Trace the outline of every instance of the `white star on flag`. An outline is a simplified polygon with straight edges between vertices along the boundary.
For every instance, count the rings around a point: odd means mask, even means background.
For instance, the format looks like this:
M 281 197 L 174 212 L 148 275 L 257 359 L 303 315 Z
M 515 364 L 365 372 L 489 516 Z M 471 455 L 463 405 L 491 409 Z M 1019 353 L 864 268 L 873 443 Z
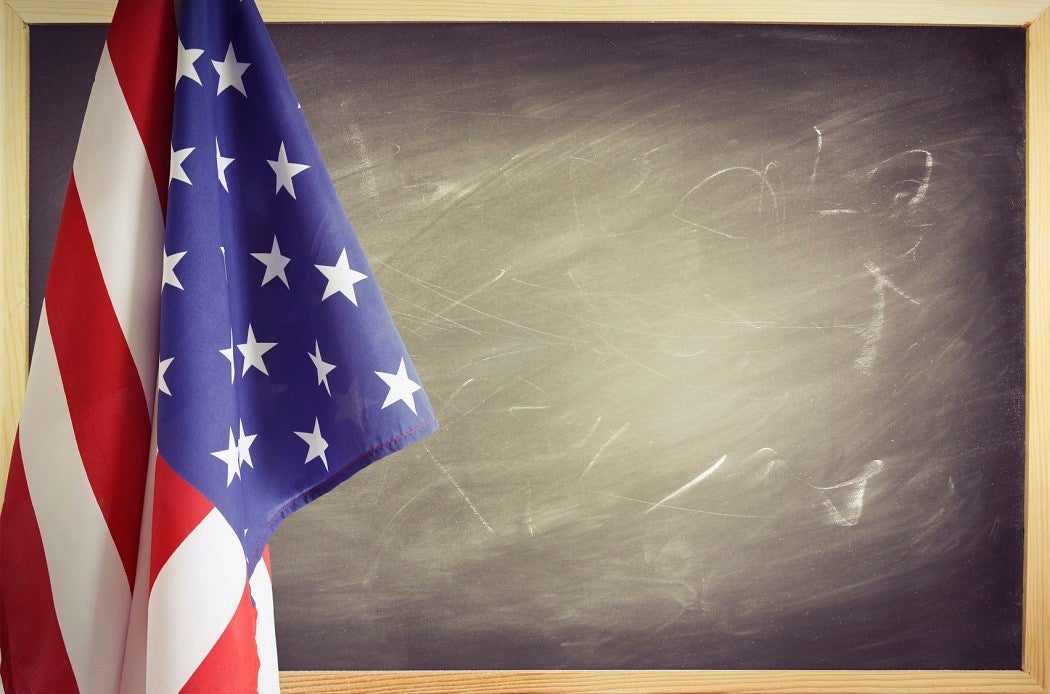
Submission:
M 268 253 L 251 253 L 250 255 L 264 265 L 266 269 L 260 286 L 264 286 L 274 278 L 279 278 L 289 288 L 289 283 L 285 272 L 285 268 L 290 261 L 290 258 L 283 256 L 280 249 L 276 236 L 274 236 L 271 251 Z
M 227 486 L 231 486 L 234 477 L 239 476 L 239 468 L 240 470 L 239 458 L 240 450 L 233 433 L 230 427 L 229 432 L 228 447 L 224 450 L 211 452 L 211 455 L 219 459 L 227 465 Z
M 250 368 L 254 367 L 266 375 L 270 376 L 262 356 L 278 344 L 275 342 L 257 342 L 251 325 L 249 323 L 246 343 L 236 345 L 243 357 L 242 372 L 242 376 L 245 376 Z
M 175 86 L 177 87 L 182 77 L 186 77 L 199 85 L 203 84 L 194 65 L 195 61 L 201 57 L 204 52 L 202 49 L 186 48 L 179 37 L 178 42 L 178 46 L 177 69 L 175 81 Z
M 164 250 L 162 278 L 162 287 L 170 285 L 182 290 L 183 286 L 175 273 L 175 268 L 177 265 L 188 252 L 183 252 L 175 253 L 170 255 Z
M 170 152 L 169 183 L 176 180 L 192 185 L 192 182 L 183 168 L 182 164 L 195 148 L 191 147 L 178 150 L 174 150 L 173 145 Z
M 404 358 L 402 358 L 397 373 L 390 373 L 375 371 L 374 373 L 378 376 L 388 385 L 390 389 L 381 408 L 383 409 L 398 401 L 404 402 L 414 414 L 418 414 L 414 400 L 414 393 L 421 390 L 421 386 L 413 381 L 408 377 Z
M 166 372 L 174 360 L 174 357 L 159 361 L 159 365 L 157 379 L 157 386 L 159 391 L 168 395 L 172 395 L 166 382 L 165 377 Z
M 232 329 L 231 328 L 230 337 L 230 347 L 219 350 L 222 355 L 230 362 L 231 374 L 231 385 L 234 381 L 235 377 L 235 365 L 234 346 Z
M 319 427 L 319 422 L 316 417 L 313 432 L 293 432 L 308 444 L 308 450 L 306 455 L 305 464 L 319 458 L 327 471 L 328 466 L 325 452 L 329 445 L 326 440 L 322 437 Z
M 280 146 L 277 160 L 267 160 L 276 175 L 275 194 L 278 194 L 282 188 L 286 189 L 294 200 L 296 197 L 293 181 L 293 177 L 310 168 L 310 165 L 289 162 L 287 158 L 285 143 L 282 141 Z
M 331 392 L 328 381 L 328 374 L 337 367 L 336 366 L 325 362 L 320 354 L 318 342 L 315 339 L 315 352 L 308 354 L 317 372 L 317 384 L 321 386 L 322 382 L 330 396 Z
M 237 61 L 235 52 L 230 42 L 224 61 L 211 61 L 219 77 L 216 95 L 220 94 L 226 89 L 232 87 L 246 96 L 246 92 L 242 80 L 243 75 L 251 63 L 241 63 Z
M 215 145 L 218 179 L 223 188 L 229 193 L 229 190 L 226 178 L 225 169 L 236 159 L 223 156 L 220 151 L 218 139 L 216 137 Z
M 357 302 L 354 286 L 357 282 L 367 279 L 367 276 L 350 268 L 348 262 L 345 247 L 334 266 L 320 265 L 314 265 L 328 280 L 323 296 L 322 301 L 337 293 L 341 293 L 345 296 L 356 306 Z
M 258 435 L 246 435 L 244 431 L 243 421 L 239 420 L 239 435 L 237 440 L 238 456 L 239 464 L 243 463 L 253 468 L 253 464 L 250 452 L 250 448 Z

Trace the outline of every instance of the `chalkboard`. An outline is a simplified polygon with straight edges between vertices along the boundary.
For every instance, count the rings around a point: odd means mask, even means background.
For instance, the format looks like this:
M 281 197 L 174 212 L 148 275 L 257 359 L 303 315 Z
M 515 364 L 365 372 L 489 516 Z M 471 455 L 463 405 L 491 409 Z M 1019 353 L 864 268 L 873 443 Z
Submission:
M 544 668 L 912 668 L 1015 669 L 1020 668 L 1024 395 L 1024 32 L 1019 29 L 613 24 L 609 25 L 284 25 L 271 31 L 332 175 L 444 427 L 436 436 L 372 466 L 287 521 L 272 542 L 279 647 L 282 669 Z M 31 276 L 34 325 L 80 120 L 103 35 L 102 27 L 31 28 Z

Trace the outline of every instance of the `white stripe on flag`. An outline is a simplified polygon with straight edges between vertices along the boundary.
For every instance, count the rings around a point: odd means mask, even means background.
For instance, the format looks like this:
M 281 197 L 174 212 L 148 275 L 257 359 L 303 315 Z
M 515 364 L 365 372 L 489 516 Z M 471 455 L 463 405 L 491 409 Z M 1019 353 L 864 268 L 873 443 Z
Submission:
M 90 484 L 79 453 L 52 342 L 46 305 L 40 319 L 20 430 L 20 439 L 27 482 L 47 562 L 55 610 L 69 660 L 81 692 L 114 692 L 119 684 L 130 600 L 128 578 Z
M 149 572 L 151 552 L 153 511 L 157 451 L 156 436 L 156 421 L 153 422 L 144 498 L 135 581 L 131 602 L 129 621 L 120 692 L 124 694 L 146 694 L 146 658 L 147 614 L 149 594 Z
M 174 552 L 158 573 L 149 598 L 147 628 L 146 690 L 150 692 L 177 692 L 184 686 L 207 656 L 232 619 L 244 592 L 247 579 L 243 548 L 236 534 L 218 510 L 212 509 Z
M 108 49 L 104 47 L 88 103 L 74 163 L 74 177 L 101 270 L 115 311 L 139 373 L 148 407 L 153 406 L 158 356 L 157 316 L 159 311 L 164 224 L 154 177 L 146 151 L 115 74 Z
M 260 559 L 249 581 L 251 595 L 257 611 L 256 630 L 256 642 L 260 665 L 257 685 L 259 694 L 279 694 L 279 675 L 275 635 L 271 578 L 265 562 Z

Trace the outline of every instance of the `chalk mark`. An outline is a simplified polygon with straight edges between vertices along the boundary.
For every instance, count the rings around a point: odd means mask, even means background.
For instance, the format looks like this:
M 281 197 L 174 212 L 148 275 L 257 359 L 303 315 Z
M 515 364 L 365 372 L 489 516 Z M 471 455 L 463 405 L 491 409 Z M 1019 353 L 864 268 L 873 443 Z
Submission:
M 410 505 L 424 492 L 431 488 L 434 484 L 429 484 L 422 487 L 391 516 L 377 534 L 380 537 L 384 537 L 387 530 L 406 508 Z M 374 576 L 386 548 L 394 537 L 389 537 L 378 551 L 375 558 L 370 566 L 361 579 L 362 584 L 368 584 Z
M 837 504 L 832 501 L 829 495 L 825 494 L 823 504 L 826 514 L 826 518 L 829 523 L 842 526 L 854 526 L 859 522 L 863 509 L 863 503 L 867 482 L 873 477 L 883 470 L 884 465 L 882 460 L 876 459 L 869 463 L 865 470 L 860 474 L 849 480 L 832 486 L 817 486 L 813 488 L 822 492 L 838 490 L 844 490 L 845 496 L 844 500 Z
M 581 474 L 581 479 L 593 467 L 606 448 L 619 438 L 628 428 L 629 422 L 627 422 L 614 433 L 597 451 L 590 462 Z
M 716 512 L 689 508 L 667 504 L 660 504 L 660 507 L 670 509 L 686 511 L 698 514 L 724 517 L 743 518 L 765 518 L 770 517 L 756 515 Z M 623 496 L 605 492 L 605 496 L 609 497 L 633 502 L 648 506 L 652 506 L 652 502 L 630 497 Z
M 463 295 L 439 311 L 433 314 L 432 320 L 442 317 L 444 313 L 458 306 L 462 305 L 465 300 L 473 296 L 487 288 L 503 277 L 507 271 L 501 268 L 497 276 Z
M 412 307 L 436 317 L 438 315 L 433 311 L 391 292 L 386 292 L 385 296 L 404 303 Z M 439 317 L 449 324 L 476 335 L 482 335 L 483 333 L 446 316 Z M 430 327 L 430 321 L 422 323 L 426 327 Z
M 709 294 L 705 294 L 704 297 L 708 302 L 713 304 L 724 311 L 728 313 L 735 318 L 737 323 L 750 327 L 756 330 L 761 330 L 763 326 L 753 321 L 749 320 L 733 309 L 713 299 Z
M 812 126 L 817 136 L 817 150 L 810 176 L 810 182 L 811 186 L 816 180 L 818 168 L 823 146 L 823 135 L 821 131 L 817 126 Z
M 611 343 L 590 326 L 586 326 L 592 335 L 610 349 L 626 360 L 647 371 L 663 379 L 712 396 L 734 399 L 759 400 L 759 398 L 753 398 L 745 396 L 738 396 L 715 392 L 704 389 L 692 383 L 675 378 L 652 367 L 627 354 L 625 350 Z M 579 294 L 590 306 L 595 315 L 601 315 L 595 303 L 588 297 L 571 272 L 565 273 L 577 288 Z
M 718 171 L 708 176 L 690 190 L 681 198 L 671 214 L 673 218 L 697 228 L 700 228 L 730 239 L 741 239 L 741 238 L 685 218 L 679 215 L 682 206 L 689 197 L 718 177 L 734 171 L 743 171 L 756 177 L 761 181 L 764 195 L 764 191 L 768 189 L 773 204 L 779 215 L 779 204 L 776 193 L 765 174 L 753 168 L 744 166 L 733 166 Z M 761 212 L 761 197 L 759 210 Z
M 465 381 L 449 396 L 445 402 L 446 405 L 449 405 L 454 398 L 468 385 L 476 379 L 470 378 Z
M 658 507 L 664 506 L 666 502 L 678 497 L 692 489 L 715 472 L 727 459 L 727 455 L 723 455 L 720 459 L 694 479 L 668 495 L 645 511 L 645 513 L 649 513 L 653 510 Z
M 433 462 L 446 476 L 469 507 L 475 516 L 480 522 L 490 533 L 495 534 L 493 529 L 480 513 L 459 484 L 451 475 L 445 466 L 440 463 L 429 449 L 424 443 L 424 448 Z
M 886 317 L 886 288 L 890 289 L 915 305 L 920 305 L 920 302 L 909 296 L 889 279 L 872 261 L 866 261 L 864 266 L 874 277 L 876 282 L 875 291 L 874 315 L 872 320 L 861 333 L 865 341 L 860 354 L 855 361 L 857 368 L 866 374 L 871 375 L 877 355 L 877 346 L 883 335 Z
M 924 149 L 911 149 L 892 156 L 878 163 L 869 173 L 869 178 L 873 176 L 883 165 L 900 157 L 915 154 L 920 154 L 924 156 L 924 174 L 921 180 L 910 179 L 902 182 L 917 183 L 917 189 L 908 202 L 908 206 L 915 206 L 921 203 L 925 198 L 928 192 L 932 175 L 933 163 L 934 165 L 932 153 Z M 898 193 L 894 200 L 895 202 L 902 194 Z
M 454 372 L 459 372 L 465 369 L 485 361 L 521 353 L 536 351 L 539 348 L 534 347 L 517 350 L 514 350 L 482 358 L 469 363 L 457 368 Z
M 575 447 L 578 448 L 582 447 L 596 432 L 599 425 L 602 419 L 602 416 L 598 416 L 596 420 L 585 437 L 575 444 Z
M 916 250 L 923 240 L 923 236 L 920 235 L 918 239 L 912 247 L 908 250 L 898 256 L 899 257 L 905 257 L 911 254 L 913 262 L 917 258 L 916 254 Z
M 569 343 L 578 344 L 586 344 L 586 341 L 563 335 L 549 332 L 518 323 L 501 316 L 490 313 L 472 306 L 466 303 L 461 303 L 463 307 L 478 314 L 535 334 L 553 338 Z M 376 260 L 374 264 L 382 266 L 418 284 L 433 293 L 450 300 L 456 299 L 447 293 L 445 288 L 423 280 L 382 261 Z M 444 320 L 450 320 L 446 316 Z
M 341 101 L 341 108 L 344 118 L 347 123 L 347 129 L 344 135 L 345 141 L 353 146 L 363 164 L 362 170 L 365 174 L 364 189 L 367 195 L 372 198 L 379 198 L 378 183 L 374 170 L 376 165 L 369 155 L 363 134 L 359 126 L 353 119 L 346 101 Z

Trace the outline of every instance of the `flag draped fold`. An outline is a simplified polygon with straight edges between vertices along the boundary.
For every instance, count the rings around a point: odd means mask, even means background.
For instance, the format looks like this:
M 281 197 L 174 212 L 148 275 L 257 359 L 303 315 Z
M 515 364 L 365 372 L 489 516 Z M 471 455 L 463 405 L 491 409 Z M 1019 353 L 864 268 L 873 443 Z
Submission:
M 177 20 L 171 0 L 120 0 L 106 41 L 86 111 L 50 273 L 0 523 L 0 672 L 6 692 L 277 691 L 277 673 L 267 541 L 282 519 L 370 463 L 436 430 L 433 412 L 332 184 L 258 11 L 250 0 L 182 0 Z

